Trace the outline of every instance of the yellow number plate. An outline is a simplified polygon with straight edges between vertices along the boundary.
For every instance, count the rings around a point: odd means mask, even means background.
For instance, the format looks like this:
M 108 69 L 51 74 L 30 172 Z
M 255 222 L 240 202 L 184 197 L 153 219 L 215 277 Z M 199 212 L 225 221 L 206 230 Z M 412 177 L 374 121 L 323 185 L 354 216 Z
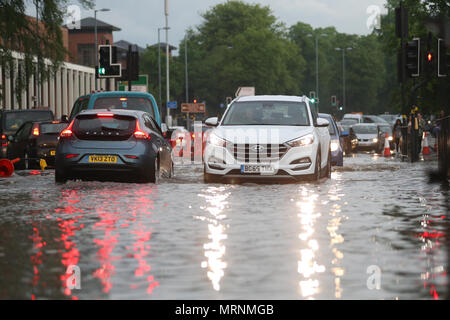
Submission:
M 117 156 L 98 155 L 92 155 L 90 156 L 89 157 L 89 162 L 92 163 L 110 163 L 112 164 L 117 163 L 118 159 L 117 160 Z
M 50 155 L 53 156 L 57 155 L 56 154 L 56 151 L 50 151 Z

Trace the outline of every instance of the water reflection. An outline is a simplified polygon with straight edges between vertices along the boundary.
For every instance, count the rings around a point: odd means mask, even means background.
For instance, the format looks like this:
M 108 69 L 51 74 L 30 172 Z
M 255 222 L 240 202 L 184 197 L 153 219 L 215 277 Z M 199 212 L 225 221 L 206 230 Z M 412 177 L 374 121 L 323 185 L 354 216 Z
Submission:
M 203 245 L 204 255 L 208 260 L 201 262 L 201 267 L 208 270 L 207 275 L 210 280 L 215 291 L 220 291 L 220 280 L 224 277 L 227 264 L 223 259 L 226 251 L 226 247 L 223 241 L 227 239 L 226 227 L 222 222 L 227 217 L 223 212 L 228 202 L 226 201 L 230 194 L 226 192 L 227 187 L 209 187 L 201 194 L 198 196 L 205 198 L 207 205 L 204 209 L 210 214 L 206 217 L 195 217 L 198 219 L 208 221 L 208 239 L 211 241 Z
M 298 273 L 302 276 L 302 280 L 299 282 L 301 297 L 312 299 L 318 292 L 320 283 L 315 277 L 316 274 L 323 273 L 325 272 L 325 267 L 316 261 L 316 254 L 320 248 L 317 240 L 313 238 L 315 230 L 315 223 L 317 219 L 321 217 L 321 213 L 316 212 L 316 204 L 318 199 L 318 195 L 306 187 L 302 187 L 301 192 L 301 200 L 296 203 L 301 212 L 297 215 L 300 219 L 301 227 L 302 232 L 298 235 L 302 243 L 300 253 L 300 259 L 298 262 Z

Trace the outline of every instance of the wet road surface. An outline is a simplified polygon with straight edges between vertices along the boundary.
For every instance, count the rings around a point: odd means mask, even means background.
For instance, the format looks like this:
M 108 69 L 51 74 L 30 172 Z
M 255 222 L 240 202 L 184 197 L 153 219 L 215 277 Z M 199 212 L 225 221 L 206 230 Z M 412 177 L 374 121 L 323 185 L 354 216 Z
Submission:
M 54 185 L 54 172 L 18 172 L 10 179 L 0 179 L 0 299 L 438 299 L 446 296 L 447 250 L 444 239 L 447 226 L 444 196 L 438 185 L 427 185 L 426 170 L 435 166 L 435 162 L 410 164 L 369 154 L 360 154 L 346 159 L 344 168 L 335 168 L 330 180 L 318 184 L 256 185 L 203 185 L 202 166 L 180 166 L 176 168 L 176 178 L 156 185 L 91 182 L 70 182 L 65 185 Z M 67 287 L 69 276 L 65 273 L 71 265 L 80 270 L 80 289 Z

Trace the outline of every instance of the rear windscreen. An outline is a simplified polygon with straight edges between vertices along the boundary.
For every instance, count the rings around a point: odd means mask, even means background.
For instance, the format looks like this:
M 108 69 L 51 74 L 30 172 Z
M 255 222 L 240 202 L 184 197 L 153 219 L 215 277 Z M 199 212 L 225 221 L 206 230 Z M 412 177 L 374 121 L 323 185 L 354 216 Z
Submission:
M 46 121 L 53 120 L 53 113 L 46 111 L 35 111 L 25 112 L 9 112 L 4 114 L 4 129 L 3 127 L 4 132 L 15 133 L 25 122 L 34 121 L 32 122 Z
M 154 112 L 151 101 L 146 98 L 141 98 L 133 97 L 129 98 L 123 97 L 103 97 L 97 99 L 94 104 L 94 109 L 125 109 L 143 111 L 148 113 L 154 117 Z
M 85 116 L 79 117 L 74 121 L 73 132 L 79 138 L 85 140 L 126 140 L 133 134 L 136 128 L 136 118 L 123 116 L 107 117 L 99 117 L 95 115 L 91 116 Z
M 68 125 L 67 123 L 60 123 L 56 124 L 41 124 L 40 127 L 40 133 L 43 134 L 59 134 L 65 129 L 69 126 Z

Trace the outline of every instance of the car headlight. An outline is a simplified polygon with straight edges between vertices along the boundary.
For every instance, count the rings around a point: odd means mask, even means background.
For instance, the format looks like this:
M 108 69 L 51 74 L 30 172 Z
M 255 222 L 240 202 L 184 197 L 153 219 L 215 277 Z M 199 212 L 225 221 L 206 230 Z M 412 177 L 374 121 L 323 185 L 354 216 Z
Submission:
M 311 145 L 314 143 L 314 136 L 311 134 L 309 134 L 305 136 L 291 141 L 287 142 L 288 145 L 292 147 L 301 147 Z
M 212 134 L 209 136 L 208 143 L 210 144 L 221 147 L 226 147 L 226 140 L 223 139 L 214 134 Z
M 375 137 L 372 141 L 372 142 L 377 143 L 379 140 L 376 138 Z
M 391 142 L 393 141 L 393 137 L 391 136 L 387 139 Z
M 332 140 L 331 145 L 331 151 L 334 152 L 338 151 L 340 147 L 340 143 L 339 140 Z

